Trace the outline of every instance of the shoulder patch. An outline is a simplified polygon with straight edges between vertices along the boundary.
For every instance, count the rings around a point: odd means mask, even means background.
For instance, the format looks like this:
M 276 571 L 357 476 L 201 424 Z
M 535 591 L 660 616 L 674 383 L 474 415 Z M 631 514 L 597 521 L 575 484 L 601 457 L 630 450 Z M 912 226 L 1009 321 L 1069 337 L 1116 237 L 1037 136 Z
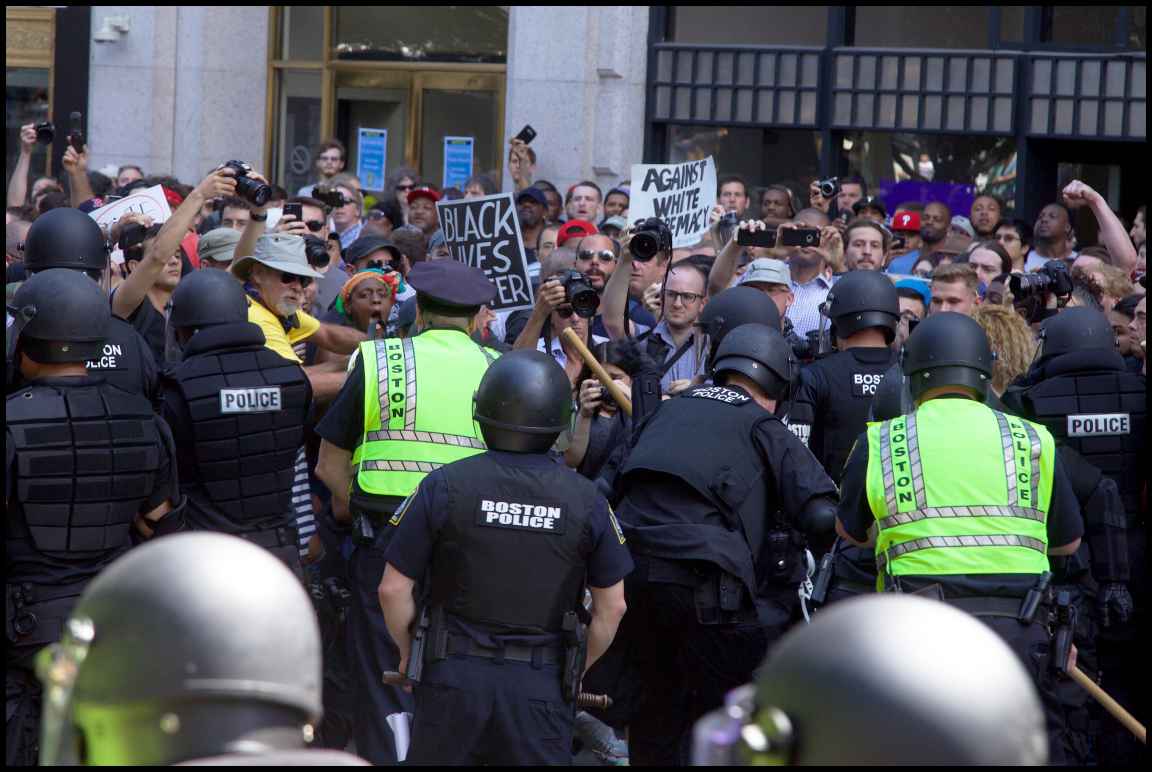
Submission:
M 619 523 L 610 505 L 608 507 L 608 514 L 610 522 L 615 532 L 619 542 L 619 544 L 624 545 L 626 540 Z
M 395 511 L 393 515 L 389 520 L 389 524 L 394 527 L 399 525 L 403 517 L 416 495 L 416 491 L 415 491 L 402 501 Z

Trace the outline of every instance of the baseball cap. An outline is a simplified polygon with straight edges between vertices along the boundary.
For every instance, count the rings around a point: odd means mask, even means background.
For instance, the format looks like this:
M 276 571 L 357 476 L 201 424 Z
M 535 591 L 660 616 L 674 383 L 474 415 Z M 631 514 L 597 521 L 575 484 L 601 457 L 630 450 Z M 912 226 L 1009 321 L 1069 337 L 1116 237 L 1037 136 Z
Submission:
M 858 215 L 866 209 L 871 209 L 876 211 L 886 218 L 887 211 L 883 200 L 878 197 L 872 196 L 860 199 L 852 207 L 854 214 Z
M 394 261 L 393 265 L 398 267 L 401 256 L 399 249 L 390 240 L 377 236 L 369 235 L 358 238 L 347 247 L 343 256 L 344 262 L 350 265 L 380 250 L 385 250 L 390 253 Z
M 543 207 L 547 208 L 548 202 L 544 192 L 534 186 L 530 186 L 522 190 L 516 195 L 515 200 L 517 204 L 524 198 L 530 198 Z
M 758 258 L 750 263 L 739 284 L 762 283 L 780 284 L 791 287 L 791 277 L 788 265 L 780 260 L 769 258 Z
M 907 288 L 919 293 L 923 301 L 925 308 L 930 308 L 931 304 L 931 290 L 930 285 L 927 281 L 917 278 L 909 278 L 899 280 L 894 284 L 897 289 Z
M 580 238 L 591 235 L 597 234 L 598 230 L 592 222 L 577 219 L 569 221 L 562 226 L 558 232 L 556 243 L 558 247 L 564 245 L 570 238 Z
M 435 203 L 441 200 L 441 194 L 432 188 L 426 186 L 422 186 L 409 191 L 407 195 L 407 200 L 409 204 L 413 203 L 415 199 L 423 197 L 430 199 Z
M 627 219 L 620 215 L 616 215 L 608 218 L 601 223 L 600 228 L 602 230 L 613 228 L 620 232 L 622 232 L 628 229 L 628 223 Z
M 891 229 L 897 232 L 919 232 L 921 225 L 921 215 L 919 212 L 904 210 L 898 210 L 893 214 Z
M 950 227 L 962 231 L 971 238 L 975 238 L 976 234 L 969 218 L 961 215 L 956 215 L 951 220 Z

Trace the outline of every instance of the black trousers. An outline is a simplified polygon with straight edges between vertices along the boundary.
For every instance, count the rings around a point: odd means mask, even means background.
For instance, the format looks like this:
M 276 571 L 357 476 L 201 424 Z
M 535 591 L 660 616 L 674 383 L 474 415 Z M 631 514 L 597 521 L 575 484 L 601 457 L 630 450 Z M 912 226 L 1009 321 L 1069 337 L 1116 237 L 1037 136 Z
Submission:
M 629 758 L 632 765 L 685 765 L 689 764 L 693 726 L 704 714 L 722 705 L 728 691 L 752 680 L 753 673 L 765 656 L 769 640 L 767 628 L 758 621 L 716 625 L 698 624 L 693 588 L 672 584 L 626 581 L 628 612 L 625 616 L 627 638 L 641 684 L 641 696 L 629 728 Z

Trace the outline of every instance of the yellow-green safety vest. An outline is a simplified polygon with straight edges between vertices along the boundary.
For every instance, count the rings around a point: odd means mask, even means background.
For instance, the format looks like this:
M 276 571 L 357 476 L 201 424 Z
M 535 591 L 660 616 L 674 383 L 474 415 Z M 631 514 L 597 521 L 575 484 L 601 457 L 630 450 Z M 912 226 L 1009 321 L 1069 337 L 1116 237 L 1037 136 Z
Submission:
M 992 410 L 979 402 L 963 399 L 938 399 L 925 402 L 913 414 L 867 425 L 869 457 L 866 492 L 877 525 L 876 546 L 879 591 L 885 589 L 885 578 L 898 576 L 1016 574 L 1037 574 L 1049 570 L 1046 523 L 1052 490 L 1055 450 L 1053 438 L 1043 426 Z
M 473 397 L 488 366 L 499 355 L 481 347 L 460 330 L 432 329 L 410 339 L 389 338 L 361 343 L 358 353 L 364 363 L 364 433 L 352 459 L 358 465 L 357 482 L 362 491 L 373 495 L 408 497 L 429 472 L 449 463 L 483 452 L 486 448 L 478 425 L 473 421 Z

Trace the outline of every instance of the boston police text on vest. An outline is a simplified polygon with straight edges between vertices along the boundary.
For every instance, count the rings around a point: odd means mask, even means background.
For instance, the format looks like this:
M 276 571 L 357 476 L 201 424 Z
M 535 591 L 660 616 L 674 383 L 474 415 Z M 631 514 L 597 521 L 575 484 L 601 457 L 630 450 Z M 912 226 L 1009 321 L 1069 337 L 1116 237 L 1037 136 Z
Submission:
M 557 520 L 561 517 L 562 511 L 560 507 L 536 505 L 529 503 L 522 503 L 482 500 L 480 508 L 486 525 L 496 525 L 508 527 L 555 531 Z

